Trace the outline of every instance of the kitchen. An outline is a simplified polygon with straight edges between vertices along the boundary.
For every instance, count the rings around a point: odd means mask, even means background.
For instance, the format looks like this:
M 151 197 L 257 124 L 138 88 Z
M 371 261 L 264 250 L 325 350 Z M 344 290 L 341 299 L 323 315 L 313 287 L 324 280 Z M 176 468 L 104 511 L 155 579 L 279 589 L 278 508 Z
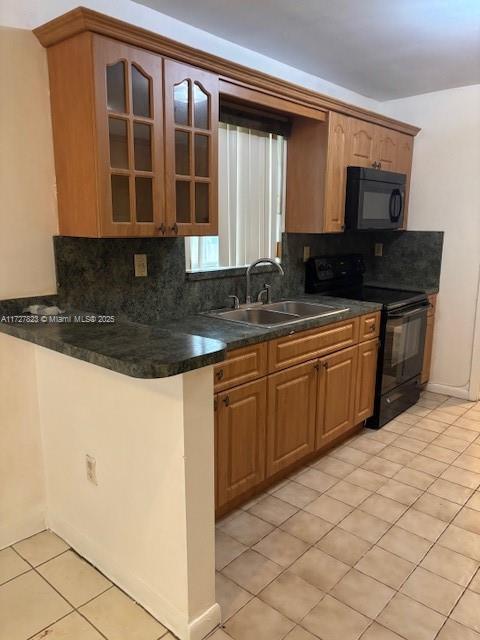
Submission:
M 475 638 L 478 632 L 478 540 L 479 325 L 476 321 L 479 278 L 479 96 L 478 83 L 460 75 L 418 90 L 371 99 L 262 58 L 161 13 L 127 1 L 119 9 L 97 1 L 90 10 L 60 3 L 32 11 L 17 2 L 2 22 L 2 41 L 19 66 L 4 70 L 8 95 L 1 118 L 5 152 L 0 330 L 3 446 L 0 539 L 0 636 L 8 638 L 65 637 L 234 639 L 259 638 Z

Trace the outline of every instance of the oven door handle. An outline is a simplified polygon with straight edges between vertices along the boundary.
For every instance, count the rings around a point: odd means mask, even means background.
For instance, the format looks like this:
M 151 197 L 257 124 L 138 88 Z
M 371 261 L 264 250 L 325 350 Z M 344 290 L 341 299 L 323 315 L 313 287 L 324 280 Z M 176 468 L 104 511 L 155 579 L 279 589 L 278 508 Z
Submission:
M 425 306 L 401 313 L 389 313 L 388 315 L 388 319 L 393 318 L 409 318 L 416 315 L 427 312 L 428 306 L 424 305 Z

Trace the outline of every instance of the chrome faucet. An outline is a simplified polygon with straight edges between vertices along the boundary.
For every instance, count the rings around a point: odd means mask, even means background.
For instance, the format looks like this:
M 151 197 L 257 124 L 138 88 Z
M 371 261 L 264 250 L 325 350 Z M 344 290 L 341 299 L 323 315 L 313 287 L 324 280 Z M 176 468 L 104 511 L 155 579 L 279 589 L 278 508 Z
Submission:
M 279 263 L 274 260 L 270 258 L 260 258 L 248 266 L 246 272 L 246 304 L 252 304 L 251 291 L 251 272 L 253 268 L 260 264 L 269 263 L 276 267 L 281 275 L 284 276 L 284 271 L 282 267 Z

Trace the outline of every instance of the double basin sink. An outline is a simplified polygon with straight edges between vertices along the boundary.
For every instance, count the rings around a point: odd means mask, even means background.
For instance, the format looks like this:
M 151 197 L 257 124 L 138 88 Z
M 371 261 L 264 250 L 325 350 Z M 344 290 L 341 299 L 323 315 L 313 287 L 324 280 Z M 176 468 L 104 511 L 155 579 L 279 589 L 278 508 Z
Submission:
M 209 316 L 249 325 L 271 328 L 276 326 L 292 324 L 307 319 L 316 318 L 340 314 L 348 310 L 348 308 L 340 308 L 318 303 L 314 303 L 293 301 L 283 301 L 267 304 L 246 306 L 238 309 L 214 311 L 208 313 Z

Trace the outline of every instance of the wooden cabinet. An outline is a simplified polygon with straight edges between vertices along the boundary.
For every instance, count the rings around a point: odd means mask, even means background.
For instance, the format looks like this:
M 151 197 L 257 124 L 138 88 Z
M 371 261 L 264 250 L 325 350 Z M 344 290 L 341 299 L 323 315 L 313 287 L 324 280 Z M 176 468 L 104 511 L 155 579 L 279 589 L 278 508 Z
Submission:
M 155 54 L 86 32 L 59 43 L 48 50 L 60 234 L 94 237 L 107 236 L 150 236 L 159 234 L 164 215 L 164 202 L 162 58 Z
M 315 444 L 315 423 L 317 367 L 315 361 L 290 368 L 268 377 L 267 453 L 267 475 L 272 475 L 284 469 L 314 450 Z
M 216 469 L 217 507 L 224 505 L 261 482 L 265 477 L 265 439 L 266 417 L 266 379 L 264 378 L 218 394 L 216 401 L 216 440 L 217 446 Z
M 370 123 L 352 118 L 349 119 L 350 137 L 349 153 L 347 159 L 347 166 L 372 167 L 375 161 L 376 145 L 376 135 L 377 127 Z
M 317 399 L 316 438 L 316 448 L 318 449 L 337 437 L 342 433 L 354 426 L 355 388 L 357 371 L 358 347 L 356 346 L 320 359 L 319 364 Z
M 59 230 L 62 235 L 93 237 L 131 237 L 217 234 L 217 178 L 218 78 L 213 74 L 171 61 L 149 51 L 89 32 L 84 32 L 49 47 L 48 54 L 59 216 Z
M 360 344 L 358 348 L 358 357 L 357 374 L 355 386 L 355 400 L 354 425 L 362 422 L 374 414 L 374 404 L 379 341 L 375 339 Z
M 375 338 L 379 336 L 380 330 L 380 318 L 381 320 L 380 312 L 376 312 L 371 314 L 365 315 L 360 318 L 359 341 L 361 342 Z
M 296 334 L 276 339 L 269 342 L 269 371 L 274 372 L 300 363 L 356 344 L 358 339 L 359 318 L 354 318 Z
M 436 302 L 437 295 L 433 294 L 429 296 L 429 301 L 431 306 L 427 314 L 427 322 L 425 340 L 423 364 L 420 380 L 421 384 L 426 384 L 428 381 L 430 376 L 433 342 L 435 318 Z
M 170 60 L 166 60 L 164 76 L 165 96 L 165 135 L 166 223 L 169 232 L 178 235 L 215 235 L 218 231 L 218 195 L 217 191 L 218 157 L 218 77 L 211 73 Z
M 252 493 L 252 489 L 265 487 L 271 480 L 289 472 L 291 467 L 345 436 L 373 414 L 379 331 L 379 312 L 362 316 L 235 350 L 229 353 L 226 360 L 214 367 L 216 398 L 215 425 L 217 514 L 223 514 Z
M 344 230 L 346 184 L 348 165 L 403 173 L 407 174 L 404 223 L 405 229 L 413 146 L 413 137 L 395 130 L 335 112 L 329 111 L 328 124 L 309 118 L 296 117 L 293 122 L 292 133 L 288 143 L 286 203 L 286 231 L 293 233 L 337 233 Z
M 267 373 L 267 343 L 259 343 L 254 345 L 242 348 L 229 352 L 225 361 L 219 364 L 214 366 L 214 388 L 216 392 L 221 391 L 239 385 L 266 375 Z
M 349 149 L 349 118 L 336 112 L 330 112 L 328 126 L 328 144 L 326 161 L 323 221 L 323 232 L 337 233 L 344 230 L 346 183 L 346 176 L 347 156 Z

